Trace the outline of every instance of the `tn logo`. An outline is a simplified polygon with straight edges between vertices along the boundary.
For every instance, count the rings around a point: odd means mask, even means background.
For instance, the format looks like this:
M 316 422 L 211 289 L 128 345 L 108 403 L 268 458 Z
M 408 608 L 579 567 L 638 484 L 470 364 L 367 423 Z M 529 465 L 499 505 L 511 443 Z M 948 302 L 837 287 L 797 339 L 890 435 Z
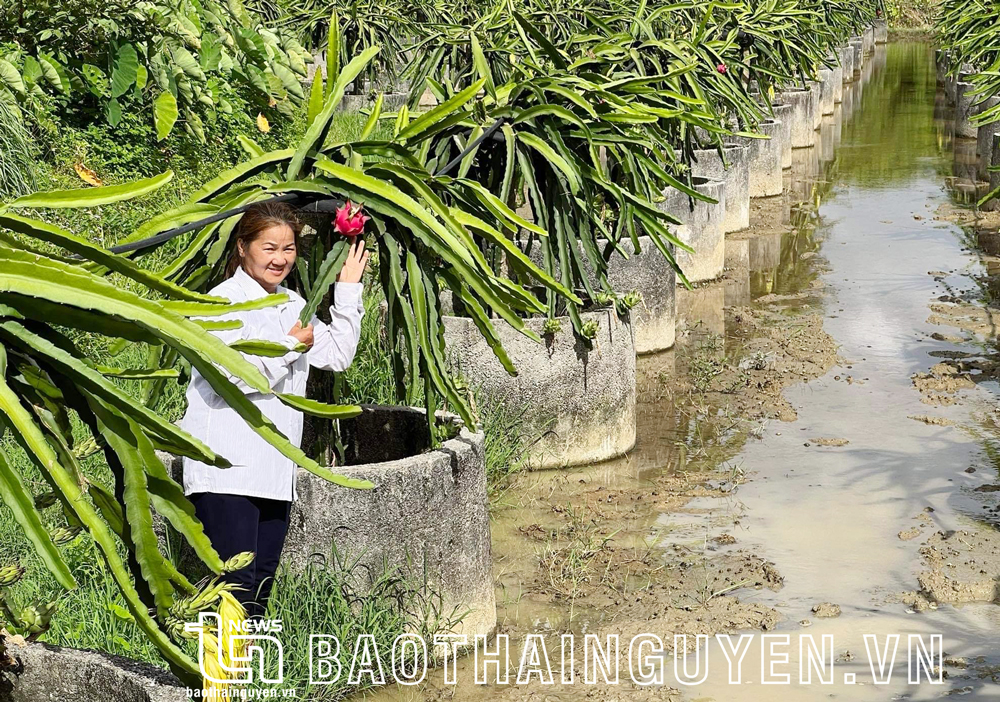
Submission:
M 233 665 L 228 665 L 224 662 L 222 648 L 223 634 L 221 617 L 215 612 L 199 612 L 198 623 L 190 622 L 185 623 L 185 631 L 198 633 L 198 658 L 200 670 L 205 679 L 215 683 L 246 684 L 254 682 L 254 672 L 252 664 L 254 653 L 258 654 L 259 681 L 266 683 L 281 683 L 283 679 L 283 649 L 279 640 L 273 636 L 265 634 L 257 634 L 233 633 L 228 636 L 228 657 Z M 215 654 L 219 668 L 225 671 L 230 676 L 219 680 L 206 672 L 205 659 L 205 638 L 206 632 L 215 634 L 220 643 Z M 278 657 L 277 677 L 268 677 L 265 671 L 265 655 L 264 650 L 267 645 L 267 641 Z M 246 642 L 245 654 L 241 656 L 234 649 L 242 642 Z M 255 645 L 259 642 L 265 645 Z

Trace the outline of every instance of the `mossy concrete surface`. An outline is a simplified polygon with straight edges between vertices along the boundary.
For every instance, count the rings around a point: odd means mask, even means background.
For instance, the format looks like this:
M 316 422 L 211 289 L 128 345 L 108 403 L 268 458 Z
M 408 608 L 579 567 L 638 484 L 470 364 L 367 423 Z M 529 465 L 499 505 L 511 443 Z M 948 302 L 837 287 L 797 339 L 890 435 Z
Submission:
M 694 151 L 694 159 L 691 165 L 691 171 L 694 176 L 720 181 L 725 184 L 725 217 L 723 221 L 723 233 L 738 231 L 749 227 L 750 198 L 749 185 L 749 162 L 747 146 L 731 141 L 723 144 L 722 155 L 718 149 L 702 149 Z
M 694 249 L 693 253 L 677 248 L 675 254 L 677 262 L 688 281 L 694 283 L 713 280 L 722 275 L 725 262 L 725 223 L 728 199 L 728 185 L 719 180 L 702 178 L 694 183 L 695 190 L 717 202 L 712 203 L 692 198 L 678 191 L 672 189 L 664 193 L 664 199 L 658 206 L 682 222 L 676 229 L 677 239 Z
M 814 116 L 811 90 L 807 88 L 789 88 L 782 92 L 782 102 L 791 106 L 793 110 L 791 120 L 792 148 L 803 148 L 812 147 L 814 140 Z
M 556 317 L 561 329 L 553 334 L 544 334 L 545 318 L 525 319 L 525 325 L 544 339 L 543 345 L 535 342 L 499 319 L 494 324 L 499 339 L 518 371 L 517 377 L 510 376 L 496 357 L 492 348 L 469 318 L 448 316 L 444 317 L 446 352 L 454 370 L 485 397 L 521 411 L 528 443 L 528 464 L 533 469 L 558 468 L 592 463 L 622 455 L 634 446 L 636 438 L 635 387 L 636 351 L 632 327 L 611 309 L 582 312 L 583 321 L 597 324 L 597 334 L 590 347 L 573 333 L 570 317 Z
M 634 335 L 636 352 L 641 355 L 669 349 L 674 345 L 676 316 L 676 272 L 649 236 L 639 236 L 639 253 L 630 239 L 621 242 L 621 248 L 628 254 L 629 258 L 616 255 L 609 260 L 608 279 L 613 289 L 620 294 L 635 290 L 642 294 L 643 301 L 629 312 Z
M 6 637 L 6 653 L 18 662 L 17 667 L 0 672 L 0 702 L 189 702 L 186 688 L 169 672 L 157 667 L 110 654 L 58 646 L 37 642 L 19 644 Z
M 414 585 L 426 582 L 428 593 L 439 600 L 440 614 L 447 620 L 466 612 L 453 631 L 470 636 L 492 634 L 496 625 L 483 433 L 462 428 L 453 438 L 432 449 L 428 443 L 426 413 L 416 408 L 372 406 L 352 420 L 340 420 L 349 465 L 334 467 L 335 472 L 374 483 L 372 490 L 342 488 L 301 469 L 296 480 L 299 499 L 293 506 L 282 562 L 293 569 L 302 569 L 313 558 L 329 558 L 332 548 L 363 565 L 357 572 L 381 574 L 386 566 L 399 567 Z
M 781 130 L 781 165 L 782 169 L 787 169 L 791 167 L 792 163 L 792 122 L 795 110 L 794 106 L 784 102 L 774 102 L 772 105 L 772 110 L 775 120 L 780 124 Z

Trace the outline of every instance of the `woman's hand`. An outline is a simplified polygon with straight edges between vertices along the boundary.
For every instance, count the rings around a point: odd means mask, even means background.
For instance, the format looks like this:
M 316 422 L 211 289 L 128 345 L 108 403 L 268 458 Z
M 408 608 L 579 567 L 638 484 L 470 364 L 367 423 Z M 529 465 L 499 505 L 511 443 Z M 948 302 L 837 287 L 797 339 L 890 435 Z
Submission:
M 311 323 L 305 327 L 302 327 L 301 322 L 297 321 L 293 327 L 289 332 L 289 335 L 294 337 L 307 346 L 307 348 L 311 348 L 314 343 L 314 331 Z
M 351 237 L 350 250 L 347 258 L 340 272 L 337 277 L 337 282 L 350 283 L 360 283 L 368 261 L 369 252 L 365 250 L 365 242 L 355 237 Z

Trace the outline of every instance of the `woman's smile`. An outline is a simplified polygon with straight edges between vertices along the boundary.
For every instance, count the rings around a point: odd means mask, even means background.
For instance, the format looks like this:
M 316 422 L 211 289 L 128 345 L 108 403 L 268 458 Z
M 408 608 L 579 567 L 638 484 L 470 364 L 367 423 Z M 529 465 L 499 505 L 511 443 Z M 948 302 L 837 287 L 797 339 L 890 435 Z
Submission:
M 297 255 L 294 231 L 287 225 L 278 225 L 265 230 L 255 239 L 245 246 L 238 241 L 238 249 L 244 270 L 266 290 L 271 293 L 275 292 L 276 287 L 281 284 L 290 272 Z

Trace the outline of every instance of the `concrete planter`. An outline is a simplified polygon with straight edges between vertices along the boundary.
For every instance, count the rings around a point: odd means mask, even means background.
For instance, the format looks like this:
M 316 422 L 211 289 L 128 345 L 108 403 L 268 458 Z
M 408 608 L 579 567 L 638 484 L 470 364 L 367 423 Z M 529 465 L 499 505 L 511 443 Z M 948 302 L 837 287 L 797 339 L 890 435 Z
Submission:
M 854 53 L 853 48 L 849 43 L 837 49 L 838 59 L 842 69 L 842 80 L 845 85 L 854 82 Z
M 728 185 L 719 179 L 694 178 L 693 186 L 698 192 L 717 201 L 713 203 L 693 199 L 677 190 L 670 189 L 664 193 L 665 199 L 659 206 L 664 211 L 679 219 L 683 224 L 676 228 L 676 234 L 679 240 L 693 248 L 694 254 L 677 248 L 674 257 L 688 281 L 694 283 L 713 280 L 722 275 L 725 264 L 725 236 L 724 225 L 727 209 Z
M 341 488 L 300 469 L 297 479 L 298 500 L 293 506 L 282 561 L 295 570 L 303 568 L 316 554 L 329 557 L 334 542 L 339 552 L 355 557 L 372 572 L 381 572 L 385 564 L 400 567 L 416 580 L 426 577 L 430 591 L 439 596 L 445 614 L 467 612 L 455 633 L 491 635 L 496 625 L 483 433 L 461 427 L 456 435 L 431 451 L 424 410 L 415 408 L 371 406 L 356 418 L 340 421 L 348 464 L 334 470 L 350 477 L 371 480 L 376 486 L 372 491 Z
M 993 136 L 991 162 L 995 165 L 1000 165 L 1000 133 Z M 992 172 L 988 174 L 989 176 L 989 192 L 994 190 L 1000 186 L 1000 172 Z M 989 211 L 996 211 L 1000 210 L 1000 199 L 994 197 L 983 205 L 981 209 Z
M 631 310 L 630 319 L 634 335 L 636 354 L 648 354 L 672 348 L 675 341 L 676 309 L 676 272 L 649 236 L 639 236 L 640 253 L 636 253 L 631 238 L 622 242 L 621 246 L 629 255 L 628 259 L 615 255 L 608 261 L 608 279 L 613 289 L 621 294 L 635 289 L 643 295 L 643 302 Z
M 804 148 L 812 146 L 814 141 L 814 121 L 812 97 L 812 90 L 801 88 L 790 88 L 782 92 L 782 101 L 792 107 L 791 126 L 791 148 Z
M 820 91 L 819 107 L 821 120 L 823 115 L 833 114 L 835 102 L 834 81 L 834 73 L 831 69 L 825 68 L 820 68 L 817 74 Z
M 784 130 L 781 122 L 773 119 L 765 119 L 756 127 L 755 131 L 768 137 L 767 139 L 757 139 L 746 137 L 734 138 L 735 142 L 744 144 L 747 148 L 747 155 L 749 175 L 748 188 L 750 198 L 767 197 L 782 194 L 782 159 Z
M 888 23 L 886 19 L 880 19 L 875 22 L 874 28 L 875 42 L 877 44 L 888 44 Z
M 849 41 L 853 54 L 853 59 L 852 59 L 854 75 L 856 76 L 860 76 L 863 70 L 864 58 L 863 43 L 862 38 L 859 37 L 855 38 L 851 38 L 850 43 Z
M 976 98 L 973 94 L 974 85 L 961 79 L 956 85 L 956 106 L 954 132 L 956 137 L 973 139 L 978 137 L 978 129 L 970 122 L 976 111 L 974 104 Z M 967 77 L 963 74 L 963 78 Z
M 875 41 L 875 32 L 874 27 L 869 27 L 864 30 L 862 35 L 864 56 L 868 56 L 874 53 Z
M 39 642 L 29 643 L 22 646 L 12 643 L 7 639 L 7 652 L 19 662 L 18 670 L 0 672 L 0 699 L 4 702 L 189 702 L 186 688 L 169 672 L 151 665 L 104 653 L 61 647 Z
M 749 176 L 748 147 L 734 142 L 723 143 L 723 155 L 716 149 L 695 150 L 694 161 L 691 165 L 692 175 L 725 182 L 725 216 L 722 229 L 726 233 L 749 228 Z
M 815 132 L 820 128 L 822 121 L 822 83 L 818 81 L 808 81 L 807 86 L 811 92 L 812 112 L 813 122 L 812 127 Z
M 639 236 L 639 253 L 635 253 L 631 238 L 622 242 L 621 247 L 630 255 L 627 259 L 615 255 L 608 263 L 608 280 L 615 292 L 626 293 L 636 289 L 642 294 L 642 304 L 632 308 L 629 317 L 635 339 L 635 352 L 639 354 L 656 353 L 673 347 L 676 334 L 677 320 L 677 273 L 653 242 L 648 236 Z
M 374 98 L 368 94 L 353 94 L 344 96 L 338 108 L 339 111 L 350 112 L 359 112 L 370 107 L 374 104 Z M 393 112 L 397 111 L 409 101 L 409 93 L 402 92 L 384 93 L 382 110 L 386 112 Z
M 781 103 L 772 103 L 772 109 L 774 116 L 774 120 L 780 125 L 781 131 L 781 165 L 782 169 L 790 168 L 792 163 L 792 130 L 795 108 L 791 105 L 783 102 Z
M 986 182 L 989 178 L 988 168 L 992 163 L 992 146 L 994 134 L 1000 133 L 1000 123 L 980 125 L 977 129 L 977 179 Z M 977 112 L 983 112 L 1000 104 L 1000 97 L 993 96 L 987 99 L 977 108 Z
M 507 401 L 522 410 L 525 432 L 539 439 L 530 447 L 529 466 L 534 469 L 557 468 L 598 462 L 622 455 L 634 446 L 636 438 L 636 354 L 631 325 L 620 320 L 612 309 L 582 313 L 584 320 L 596 322 L 600 328 L 591 349 L 573 335 L 569 317 L 560 317 L 561 331 L 548 337 L 543 334 L 544 319 L 532 318 L 525 321 L 526 326 L 545 339 L 544 345 L 534 342 L 500 320 L 495 323 L 497 336 L 520 373 L 512 378 L 497 360 L 493 351 L 469 318 L 448 316 L 444 318 L 447 353 L 456 370 L 495 402 Z
M 833 75 L 832 79 L 833 101 L 834 105 L 842 103 L 844 87 L 843 74 L 843 67 L 840 65 L 836 56 L 832 56 L 830 60 L 835 63 L 834 67 L 830 69 Z M 824 114 L 833 114 L 832 106 L 830 112 Z

